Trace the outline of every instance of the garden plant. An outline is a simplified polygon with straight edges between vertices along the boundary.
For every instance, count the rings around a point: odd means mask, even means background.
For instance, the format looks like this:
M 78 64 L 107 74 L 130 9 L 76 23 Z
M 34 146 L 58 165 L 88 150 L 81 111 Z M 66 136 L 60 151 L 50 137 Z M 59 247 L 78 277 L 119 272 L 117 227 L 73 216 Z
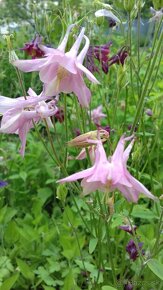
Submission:
M 1 32 L 0 43 L 1 66 L 0 77 L 0 228 L 0 290 L 78 290 L 83 289 L 90 290 L 145 289 L 154 290 L 163 288 L 163 209 L 162 205 L 163 195 L 163 60 L 163 0 L 151 0 L 77 1 L 73 0 L 63 1 L 9 1 L 5 0 L 0 2 L 2 17 L 1 26 L 8 28 L 6 33 Z M 10 28 L 13 21 L 15 29 Z

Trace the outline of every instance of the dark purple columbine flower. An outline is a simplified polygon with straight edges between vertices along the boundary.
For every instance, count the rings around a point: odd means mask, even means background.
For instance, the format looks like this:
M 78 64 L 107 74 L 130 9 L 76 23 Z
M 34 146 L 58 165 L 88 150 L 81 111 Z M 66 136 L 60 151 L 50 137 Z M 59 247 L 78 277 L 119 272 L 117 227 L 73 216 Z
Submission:
M 96 126 L 99 130 L 102 129 L 106 131 L 110 134 L 111 130 L 110 126 L 109 125 L 105 126 L 103 126 L 96 124 Z
M 99 68 L 96 65 L 94 61 L 96 59 L 101 63 L 102 69 L 107 75 L 108 71 L 108 56 L 110 52 L 110 47 L 112 44 L 112 42 L 108 42 L 108 43 L 104 45 L 94 46 L 90 46 L 87 53 L 86 60 L 86 65 L 88 69 L 92 72 L 99 72 Z
M 81 132 L 79 128 L 75 128 L 77 129 L 74 129 L 74 132 L 76 137 L 81 135 Z
M 126 251 L 127 251 L 129 255 L 131 260 L 135 261 L 139 255 L 139 252 L 138 251 L 135 243 L 134 240 L 131 239 L 128 243 L 126 247 Z M 142 255 L 146 254 L 145 253 L 143 249 L 142 248 L 143 244 L 142 242 L 138 242 L 138 246 L 140 251 L 141 251 Z
M 109 57 L 109 66 L 110 66 L 116 63 L 117 64 L 121 64 L 123 67 L 126 57 L 127 57 L 129 53 L 128 51 L 128 47 L 125 46 L 121 48 L 117 53 L 118 54 L 113 55 L 110 59 Z
M 61 124 L 64 120 L 64 110 L 62 108 L 58 108 L 58 110 L 56 114 L 55 115 L 55 121 L 59 121 Z
M 9 184 L 7 182 L 0 180 L 0 188 L 7 186 Z
M 115 27 L 117 23 L 116 22 L 114 19 L 110 18 L 108 20 L 109 26 L 110 28 Z
M 131 234 L 132 236 L 134 231 L 135 233 L 137 228 L 137 227 L 138 226 L 134 225 L 132 227 L 129 225 L 123 225 L 118 227 L 120 228 L 120 229 L 125 231 Z
M 43 57 L 45 55 L 44 51 L 43 51 L 39 48 L 39 44 L 43 43 L 42 42 L 42 37 L 40 35 L 36 35 L 34 39 L 31 42 L 25 43 L 24 47 L 20 49 L 26 51 L 26 53 L 32 57 L 32 59 Z

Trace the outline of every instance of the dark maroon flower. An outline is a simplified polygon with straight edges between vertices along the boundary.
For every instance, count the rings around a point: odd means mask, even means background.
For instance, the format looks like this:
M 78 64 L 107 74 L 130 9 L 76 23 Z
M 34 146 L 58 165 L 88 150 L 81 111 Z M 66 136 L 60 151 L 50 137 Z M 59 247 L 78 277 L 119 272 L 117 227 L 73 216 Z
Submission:
M 134 240 L 131 239 L 128 243 L 126 247 L 126 251 L 127 251 L 130 257 L 130 260 L 131 258 L 134 262 L 136 260 L 139 255 L 139 252 L 138 251 L 135 243 Z M 142 250 L 143 243 L 142 242 L 138 242 L 138 246 L 140 251 L 141 251 L 141 252 L 143 256 L 145 252 L 143 251 L 145 250 Z
M 110 134 L 111 130 L 110 126 L 109 125 L 105 126 L 103 126 L 96 124 L 96 126 L 99 130 L 102 129 L 106 131 Z
M 125 231 L 131 234 L 132 236 L 134 231 L 135 232 L 136 232 L 137 226 L 133 225 L 132 227 L 129 225 L 123 225 L 118 227 L 120 228 L 120 229 Z
M 132 129 L 132 125 L 131 124 L 127 126 L 128 130 L 131 130 Z M 138 129 L 138 126 L 135 126 L 134 131 L 135 133 Z
M 39 48 L 39 44 L 43 43 L 42 42 L 42 37 L 40 35 L 36 35 L 34 39 L 31 42 L 25 43 L 24 47 L 20 49 L 26 51 L 26 53 L 32 57 L 32 59 L 39 58 L 39 57 L 43 57 L 45 55 L 44 51 L 43 51 Z
M 114 19 L 110 18 L 108 19 L 109 27 L 111 28 L 115 26 L 116 26 L 116 21 Z
M 7 182 L 0 180 L 0 188 L 7 186 L 9 184 Z
M 127 57 L 129 53 L 128 52 L 128 47 L 125 46 L 121 48 L 117 53 L 118 54 L 113 55 L 110 59 L 109 57 L 109 66 L 110 66 L 116 63 L 117 64 L 121 64 L 123 67 L 126 57 Z
M 82 134 L 81 133 L 81 132 L 79 128 L 76 128 L 74 131 L 76 137 Z
M 90 46 L 87 53 L 86 60 L 86 65 L 88 69 L 92 72 L 99 72 L 99 70 L 94 61 L 96 58 L 99 61 L 102 67 L 102 69 L 107 75 L 108 71 L 108 56 L 110 52 L 110 47 L 112 44 L 112 42 L 108 42 L 107 44 L 98 46 Z
M 64 120 L 64 110 L 62 108 L 58 108 L 57 114 L 56 112 L 55 115 L 55 121 L 59 121 L 61 124 Z

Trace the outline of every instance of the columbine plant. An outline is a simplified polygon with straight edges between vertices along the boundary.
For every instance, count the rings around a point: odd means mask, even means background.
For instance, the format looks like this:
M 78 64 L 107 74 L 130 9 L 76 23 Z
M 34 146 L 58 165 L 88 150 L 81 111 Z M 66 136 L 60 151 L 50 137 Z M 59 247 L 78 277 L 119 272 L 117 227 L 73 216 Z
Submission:
M 116 1 L 121 8 L 120 12 L 116 11 L 116 7 L 96 1 L 98 6 L 106 8 L 95 11 L 89 9 L 88 13 L 93 32 L 88 35 L 89 30 L 83 27 L 79 30 L 72 43 L 70 43 L 70 34 L 75 24 L 68 26 L 62 41 L 57 48 L 46 47 L 39 36 L 24 46 L 23 50 L 33 57 L 27 60 L 19 59 L 9 44 L 10 60 L 16 70 L 22 94 L 18 88 L 14 95 L 23 97 L 11 98 L 0 95 L 0 112 L 1 116 L 0 133 L 17 134 L 21 142 L 20 154 L 24 157 L 27 134 L 34 127 L 54 164 L 49 161 L 43 150 L 35 144 L 31 162 L 27 151 L 27 175 L 20 171 L 20 177 L 23 181 L 23 190 L 27 187 L 29 178 L 30 185 L 27 198 L 30 202 L 27 212 L 20 210 L 18 215 L 16 200 L 21 201 L 22 196 L 10 199 L 9 188 L 14 187 L 13 177 L 20 178 L 17 172 L 11 179 L 5 176 L 0 182 L 1 193 L 7 184 L 2 180 L 11 180 L 0 203 L 3 208 L 1 218 L 6 224 L 1 226 L 2 230 L 3 249 L 5 249 L 5 260 L 8 254 L 17 270 L 7 282 L 14 282 L 13 289 L 22 289 L 29 280 L 27 288 L 88 289 L 118 288 L 118 282 L 121 289 L 131 289 L 129 281 L 144 281 L 152 270 L 159 278 L 161 268 L 159 258 L 161 251 L 160 234 L 162 221 L 161 207 L 156 196 L 161 189 L 159 159 L 159 136 L 161 124 L 161 107 L 157 103 L 160 95 L 150 95 L 157 80 L 161 60 L 163 35 L 161 30 L 162 12 L 151 9 L 153 16 L 147 23 L 156 19 L 153 46 L 141 50 L 141 17 L 142 1 Z M 38 95 L 30 88 L 26 94 L 27 83 L 23 83 L 23 77 L 21 72 L 38 72 L 42 87 Z M 80 25 L 84 18 L 84 24 L 87 28 L 86 18 L 78 13 L 78 9 L 69 17 Z M 17 234 L 10 248 L 21 249 L 20 253 L 14 250 L 10 256 L 6 249 L 11 239 L 10 229 Z M 14 161 L 6 153 L 4 160 L 10 164 L 5 166 L 4 173 L 8 172 L 8 166 L 12 174 Z M 48 39 L 53 39 L 53 28 L 48 18 L 48 29 L 43 32 Z M 132 22 L 135 17 L 138 23 L 136 37 L 132 32 Z M 109 25 L 101 18 L 98 25 L 95 17 L 104 17 L 109 21 Z M 96 73 L 102 85 L 96 86 L 99 82 L 92 73 Z M 35 181 L 34 195 L 30 192 Z M 72 92 L 78 97 L 68 98 Z M 5 281 L 2 286 L 3 290 L 8 285 Z M 132 149 L 131 162 L 127 164 Z M 127 240 L 128 234 L 132 235 L 132 240 Z M 111 54 L 110 49 L 111 45 L 115 53 Z M 19 183 L 20 195 L 22 190 L 21 183 Z M 32 253 L 27 254 L 29 245 Z M 58 15 L 55 30 L 57 34 Z M 41 164 L 46 168 L 41 172 Z M 32 77 L 32 87 L 34 87 L 34 78 Z M 120 138 L 117 146 L 113 145 Z M 148 199 L 139 200 L 140 196 Z M 15 268 L 9 267 L 12 273 Z M 68 19 L 64 18 L 64 26 Z M 84 81 L 84 73 L 88 80 Z M 89 43 L 99 43 L 94 46 Z M 39 163 L 39 170 L 35 167 Z M 53 199 L 56 192 L 57 199 Z M 12 208 L 16 203 L 16 210 Z M 111 28 L 115 26 L 116 32 Z M 32 141 L 36 137 L 31 136 Z

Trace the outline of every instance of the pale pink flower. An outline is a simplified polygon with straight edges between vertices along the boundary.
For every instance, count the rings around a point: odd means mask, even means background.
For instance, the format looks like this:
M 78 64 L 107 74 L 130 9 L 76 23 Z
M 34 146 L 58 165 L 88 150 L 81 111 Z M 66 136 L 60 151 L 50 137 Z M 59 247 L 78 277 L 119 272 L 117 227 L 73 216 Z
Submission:
M 128 172 L 127 167 L 127 161 L 134 142 L 133 136 L 126 138 L 123 135 L 120 139 L 113 155 L 108 159 L 104 150 L 101 140 L 92 140 L 92 144 L 96 144 L 95 159 L 94 165 L 90 168 L 74 174 L 68 177 L 62 179 L 57 182 L 62 183 L 75 181 L 82 178 L 81 185 L 83 189 L 83 194 L 86 195 L 94 191 L 99 190 L 103 192 L 111 192 L 116 189 L 120 191 L 128 201 L 137 202 L 138 198 L 141 193 L 150 198 L 155 200 L 155 198 L 148 190 L 144 185 L 137 180 Z M 125 150 L 125 142 L 133 139 Z
M 149 19 L 149 22 L 156 21 L 160 21 L 162 19 L 163 15 L 163 8 L 159 9 L 161 10 L 156 10 L 152 7 L 150 7 L 150 11 L 153 15 L 153 17 Z
M 94 123 L 94 124 L 99 126 L 101 123 L 101 119 L 107 117 L 107 115 L 103 113 L 102 112 L 102 105 L 101 105 L 96 108 L 92 110 L 91 111 L 91 118 Z
M 26 141 L 26 137 L 28 132 L 33 126 L 33 122 L 35 123 L 42 119 L 46 119 L 48 124 L 51 125 L 50 116 L 55 115 L 58 109 L 52 100 L 48 103 L 44 102 L 44 97 L 41 93 L 38 97 L 32 89 L 29 89 L 28 92 L 29 96 L 26 100 L 21 97 L 16 99 L 8 98 L 0 95 L 0 112 L 3 116 L 1 121 L 0 132 L 1 133 L 14 134 L 18 134 L 21 141 L 21 145 L 20 154 L 24 156 Z
M 93 75 L 87 68 L 83 66 L 83 62 L 89 47 L 89 40 L 84 34 L 85 29 L 83 27 L 80 33 L 73 45 L 69 51 L 65 53 L 65 50 L 68 39 L 69 34 L 71 29 L 74 25 L 70 25 L 67 30 L 67 31 L 63 40 L 57 49 L 49 48 L 41 45 L 39 46 L 45 53 L 45 57 L 40 59 L 28 60 L 17 60 L 12 63 L 21 70 L 26 72 L 35 71 L 39 71 L 40 80 L 44 83 L 44 88 L 45 96 L 53 96 L 59 94 L 60 92 L 69 93 L 73 92 L 77 96 L 80 103 L 83 107 L 88 107 L 90 101 L 91 93 L 85 84 L 83 77 L 83 73 L 85 73 L 88 79 L 94 83 L 99 83 Z M 84 47 L 78 55 L 78 53 L 83 37 L 87 41 Z

